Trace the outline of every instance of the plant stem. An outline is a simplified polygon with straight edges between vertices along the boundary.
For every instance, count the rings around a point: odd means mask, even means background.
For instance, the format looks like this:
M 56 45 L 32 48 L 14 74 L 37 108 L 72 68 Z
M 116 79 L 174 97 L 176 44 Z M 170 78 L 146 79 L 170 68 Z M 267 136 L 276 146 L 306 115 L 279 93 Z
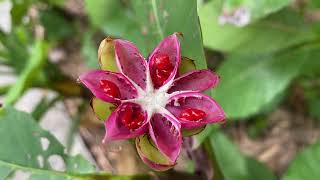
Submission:
M 206 151 L 209 157 L 210 157 L 211 163 L 213 167 L 214 174 L 213 179 L 216 180 L 223 180 L 225 179 L 219 165 L 217 161 L 217 159 L 214 152 L 214 148 L 212 144 L 210 142 L 209 138 L 207 137 L 204 142 L 203 144 L 204 148 Z

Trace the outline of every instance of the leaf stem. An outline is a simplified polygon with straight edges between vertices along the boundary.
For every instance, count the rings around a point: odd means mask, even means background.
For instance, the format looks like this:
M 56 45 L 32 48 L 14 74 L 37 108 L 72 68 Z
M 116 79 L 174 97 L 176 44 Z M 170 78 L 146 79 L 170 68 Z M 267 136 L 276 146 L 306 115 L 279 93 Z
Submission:
M 156 24 L 158 32 L 162 40 L 163 38 L 164 40 L 164 34 L 162 30 L 159 17 L 158 12 L 157 5 L 155 0 L 150 1 L 152 2 L 153 13 L 155 17 Z
M 222 171 L 217 161 L 216 155 L 215 154 L 213 145 L 210 142 L 210 141 L 209 137 L 207 137 L 204 142 L 203 144 L 204 148 L 206 151 L 211 160 L 212 165 L 214 169 L 213 168 L 214 174 L 214 178 L 212 179 L 217 180 L 223 180 L 225 179 L 223 175 Z

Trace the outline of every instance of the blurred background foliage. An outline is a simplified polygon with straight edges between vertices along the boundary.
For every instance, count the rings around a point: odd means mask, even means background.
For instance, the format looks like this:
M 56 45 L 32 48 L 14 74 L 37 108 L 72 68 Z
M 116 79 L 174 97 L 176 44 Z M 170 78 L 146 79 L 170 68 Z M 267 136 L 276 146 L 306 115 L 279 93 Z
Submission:
M 102 39 L 107 36 L 127 39 L 135 43 L 146 57 L 160 40 L 174 32 L 180 32 L 184 34 L 181 41 L 182 55 L 193 59 L 197 68 L 208 68 L 218 73 L 221 77 L 220 85 L 208 93 L 219 102 L 226 112 L 228 119 L 227 123 L 221 126 L 207 126 L 205 130 L 195 137 L 191 149 L 191 153 L 203 149 L 210 162 L 208 167 L 196 156 L 186 161 L 187 166 L 179 171 L 186 172 L 188 177 L 193 177 L 191 173 L 200 173 L 202 177 L 212 178 L 212 170 L 215 179 L 243 180 L 264 179 L 298 179 L 311 180 L 320 179 L 318 168 L 320 157 L 320 122 L 320 4 L 318 0 L 185 0 L 59 0 L 0 0 L 1 7 L 9 4 L 9 11 L 1 10 L 1 20 L 0 43 L 0 65 L 9 69 L 9 72 L 1 71 L 0 76 L 4 76 L 8 73 L 16 78 L 12 83 L 0 83 L 1 102 L 4 107 L 0 113 L 0 179 L 7 178 L 16 170 L 23 170 L 31 173 L 30 179 L 59 179 L 139 178 L 151 178 L 145 173 L 128 175 L 100 173 L 87 161 L 80 156 L 75 157 L 64 154 L 62 145 L 48 132 L 44 130 L 36 123 L 55 102 L 75 97 L 84 99 L 83 105 L 79 105 L 79 111 L 89 104 L 90 95 L 76 82 L 78 75 L 88 69 L 98 68 L 97 48 Z M 11 108 L 27 90 L 33 87 L 49 89 L 58 94 L 57 98 L 50 100 L 43 99 L 30 115 Z M 39 165 L 36 155 L 40 153 L 44 159 L 54 154 L 61 155 L 66 164 L 65 172 L 57 172 L 47 164 Z M 38 141 L 44 137 L 51 141 L 50 151 L 43 152 Z M 271 154 L 278 151 L 280 156 L 288 151 L 294 152 L 279 164 L 280 158 Z M 170 178 L 173 172 L 166 174 L 156 174 L 161 177 Z M 25 154 L 32 154 L 31 159 L 25 158 Z M 73 131 L 77 131 L 77 120 Z M 79 120 L 82 113 L 74 118 Z M 288 136 L 285 143 L 281 139 Z M 285 147 L 294 144 L 294 148 Z

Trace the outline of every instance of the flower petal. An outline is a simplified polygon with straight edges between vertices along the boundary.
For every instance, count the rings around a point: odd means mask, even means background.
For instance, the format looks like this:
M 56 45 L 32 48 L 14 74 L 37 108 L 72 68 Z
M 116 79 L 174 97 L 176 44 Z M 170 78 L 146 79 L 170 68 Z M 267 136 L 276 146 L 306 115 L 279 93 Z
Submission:
M 117 39 L 118 40 L 114 40 L 116 59 L 117 59 L 118 67 L 121 71 L 124 74 L 138 85 L 143 89 L 145 89 L 146 85 L 146 68 L 147 66 L 146 61 L 137 48 L 134 44 L 130 42 L 125 40 Z
M 175 165 L 175 162 L 172 162 L 168 157 L 164 155 L 156 148 L 151 139 L 150 136 L 146 135 L 143 135 L 136 138 L 136 145 L 137 151 L 139 155 L 145 164 L 154 169 L 154 170 L 161 171 L 167 170 L 171 168 Z
M 176 160 L 180 152 L 181 148 L 182 138 L 180 130 L 180 125 L 177 121 L 165 114 L 161 114 L 158 113 L 154 114 L 150 121 L 149 128 L 149 133 L 157 148 L 164 154 L 173 162 L 176 162 Z
M 173 69 L 168 77 L 164 82 L 162 85 L 166 84 L 167 83 L 172 80 L 175 76 L 179 67 L 180 61 L 180 45 L 179 40 L 176 33 L 167 37 L 162 41 L 159 44 L 153 51 L 149 57 L 148 60 L 148 64 L 150 71 L 151 78 L 152 77 L 154 77 L 156 72 L 155 71 L 155 66 L 154 59 L 162 55 L 168 56 L 170 64 L 173 66 Z M 161 86 L 156 86 L 154 87 L 158 88 Z M 156 84 L 154 81 L 153 79 L 153 83 Z
M 195 128 L 197 128 L 207 124 L 213 123 L 220 122 L 224 121 L 226 117 L 224 112 L 222 108 L 210 97 L 200 93 L 192 92 L 188 92 L 186 93 L 182 93 L 174 96 L 169 99 L 169 103 L 166 105 L 166 109 L 174 115 L 180 121 L 182 128 L 190 129 Z M 178 118 L 182 115 L 180 114 L 187 108 L 192 108 L 197 109 L 202 111 L 206 114 L 204 118 L 200 120 L 196 121 L 195 121 L 182 120 Z
M 132 103 L 123 103 L 112 113 L 107 121 L 105 121 L 105 125 L 106 133 L 103 141 L 114 140 L 120 140 L 132 138 L 137 137 L 147 132 L 148 128 L 147 124 L 147 113 L 141 109 L 140 105 Z M 129 106 L 131 108 L 135 107 L 140 109 L 143 114 L 144 112 L 144 121 L 139 128 L 135 129 L 131 129 L 127 128 L 123 122 L 123 120 L 125 113 L 125 108 Z
M 217 85 L 219 81 L 219 76 L 213 73 L 209 70 L 196 70 L 185 74 L 175 80 L 172 86 L 168 91 L 170 93 L 177 91 L 196 91 L 201 92 L 213 87 Z
M 121 100 L 132 99 L 136 97 L 137 95 L 137 91 L 131 83 L 121 74 L 107 71 L 99 70 L 94 70 L 83 74 L 79 77 L 79 78 L 82 83 L 98 98 L 107 102 L 116 103 L 118 103 L 120 99 Z M 111 82 L 117 86 L 120 92 L 120 96 L 121 97 L 117 98 L 110 96 L 106 93 L 104 91 L 103 87 L 101 87 L 101 80 L 107 80 Z

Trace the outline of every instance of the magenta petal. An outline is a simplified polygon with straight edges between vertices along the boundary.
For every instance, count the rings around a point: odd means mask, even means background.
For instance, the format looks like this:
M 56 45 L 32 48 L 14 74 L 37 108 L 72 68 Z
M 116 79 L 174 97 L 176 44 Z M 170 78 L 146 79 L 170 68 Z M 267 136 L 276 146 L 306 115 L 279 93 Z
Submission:
M 197 128 L 207 124 L 219 122 L 224 121 L 226 117 L 224 112 L 222 108 L 219 106 L 217 102 L 210 97 L 200 93 L 194 92 L 190 92 L 186 93 L 182 93 L 174 96 L 169 99 L 169 103 L 166 105 L 166 109 L 174 115 L 180 121 L 182 128 L 192 129 L 193 128 Z M 191 121 L 183 120 L 179 119 L 180 116 L 182 111 L 187 108 L 191 108 L 198 109 L 203 111 L 207 114 L 206 115 L 202 120 L 196 121 Z
M 167 80 L 165 81 L 163 85 L 165 84 L 174 78 L 176 74 L 179 67 L 181 57 L 180 54 L 180 45 L 178 37 L 176 33 L 169 36 L 162 40 L 159 44 L 153 51 L 149 57 L 148 60 L 148 64 L 150 71 L 151 77 L 153 77 L 154 73 L 155 73 L 153 69 L 154 69 L 153 64 L 154 66 L 152 59 L 159 55 L 165 55 L 169 56 L 169 60 L 170 62 L 174 67 L 174 68 Z
M 110 115 L 107 121 L 105 121 L 105 125 L 106 133 L 103 141 L 116 140 L 122 140 L 137 137 L 147 132 L 148 128 L 147 123 L 147 114 L 145 111 L 145 120 L 143 124 L 138 128 L 133 130 L 129 129 L 123 124 L 122 120 L 124 112 L 123 109 L 127 106 L 139 106 L 138 104 L 130 103 L 123 103 Z
M 167 115 L 163 114 L 155 113 L 157 114 L 154 114 L 150 121 L 149 130 L 149 134 L 159 150 L 165 155 L 170 158 L 171 162 L 176 162 L 176 160 L 180 152 L 181 148 L 182 138 L 180 128 L 180 124 L 175 120 Z
M 146 61 L 137 48 L 134 44 L 130 42 L 125 40 L 118 39 L 114 41 L 116 58 L 117 60 L 118 67 L 121 71 L 125 75 L 132 80 L 143 89 L 145 89 L 146 85 Z
M 107 71 L 99 70 L 94 70 L 89 72 L 82 74 L 79 78 L 82 83 L 98 98 L 107 102 L 109 102 L 114 103 L 120 101 L 118 100 L 132 99 L 136 97 L 137 95 L 137 91 L 134 87 L 128 80 L 127 78 L 120 73 L 116 73 Z M 103 90 L 100 83 L 101 80 L 107 80 L 113 83 L 119 88 L 120 92 L 120 98 L 115 98 L 107 95 Z
M 171 93 L 177 91 L 196 91 L 201 92 L 213 87 L 217 85 L 219 81 L 219 76 L 213 73 L 209 70 L 196 70 L 187 73 L 176 79 L 175 80 L 172 87 L 170 88 L 168 92 Z

